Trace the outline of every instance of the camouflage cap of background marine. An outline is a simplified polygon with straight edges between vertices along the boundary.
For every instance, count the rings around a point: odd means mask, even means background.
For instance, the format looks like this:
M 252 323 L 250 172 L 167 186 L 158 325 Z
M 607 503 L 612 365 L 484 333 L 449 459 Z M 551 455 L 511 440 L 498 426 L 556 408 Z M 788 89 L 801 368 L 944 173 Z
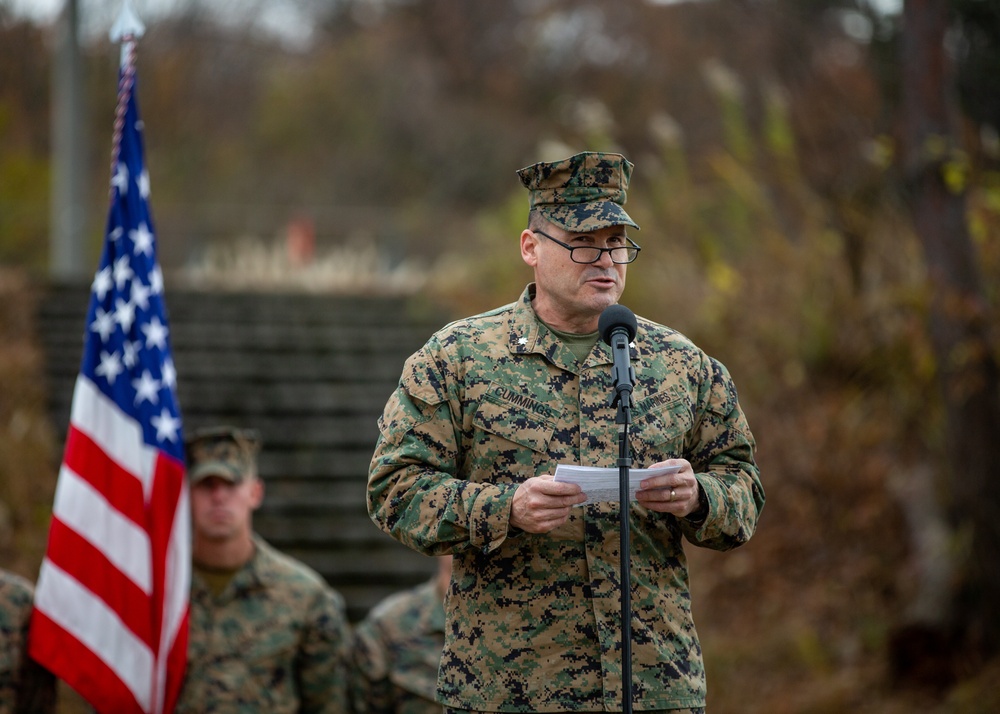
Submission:
M 219 426 L 197 430 L 185 440 L 189 481 L 192 485 L 209 476 L 216 476 L 233 483 L 239 483 L 256 473 L 256 455 L 260 448 L 261 440 L 260 433 L 253 429 L 243 429 L 230 426 Z
M 626 201 L 626 193 L 633 166 L 624 156 L 615 153 L 583 152 L 562 160 L 554 162 L 540 162 L 521 169 L 517 172 L 522 184 L 530 191 L 530 210 L 540 210 L 548 220 L 566 230 L 575 233 L 588 232 L 611 226 L 627 225 L 640 229 L 622 207 Z

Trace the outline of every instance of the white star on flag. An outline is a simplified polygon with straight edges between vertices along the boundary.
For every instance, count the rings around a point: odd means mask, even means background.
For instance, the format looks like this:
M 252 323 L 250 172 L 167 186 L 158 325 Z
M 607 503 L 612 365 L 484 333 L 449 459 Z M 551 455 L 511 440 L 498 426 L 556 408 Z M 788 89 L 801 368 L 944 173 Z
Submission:
M 152 424 L 156 429 L 156 433 L 158 441 L 176 441 L 178 431 L 181 425 L 180 421 L 174 417 L 165 407 L 161 412 L 159 416 L 154 416 L 150 419 Z
M 146 342 L 145 346 L 148 348 L 154 348 L 165 349 L 166 345 L 166 339 L 169 333 L 168 329 L 160 320 L 158 316 L 154 316 L 148 323 L 141 326 L 141 329 L 146 336 Z
M 149 278 L 149 286 L 152 294 L 159 294 L 163 292 L 163 280 L 162 273 L 158 265 L 150 271 Z
M 135 307 L 130 302 L 120 299 L 116 299 L 115 321 L 120 324 L 124 333 L 128 333 L 135 319 Z
M 133 277 L 134 273 L 131 268 L 129 263 L 129 259 L 127 255 L 123 255 L 115 261 L 113 269 L 114 282 L 117 290 L 121 291 L 129 280 Z
M 109 353 L 102 350 L 100 359 L 100 363 L 95 369 L 95 374 L 105 377 L 109 384 L 114 384 L 117 377 L 124 370 L 117 352 Z
M 137 229 L 130 232 L 130 237 L 134 243 L 134 253 L 137 254 L 151 255 L 152 249 L 153 234 L 148 229 L 145 223 L 140 223 Z
M 176 372 L 173 361 L 172 359 L 168 357 L 163 361 L 161 373 L 163 386 L 173 389 L 176 387 Z
M 116 172 L 111 181 L 112 186 L 118 189 L 119 193 L 123 195 L 127 194 L 128 190 L 128 185 L 129 175 L 127 165 L 123 162 L 119 162 Z
M 140 280 L 136 279 L 131 284 L 131 290 L 130 301 L 139 309 L 144 311 L 149 309 L 149 300 L 150 290 L 142 284 Z
M 132 384 L 136 392 L 134 403 L 138 405 L 144 401 L 148 401 L 153 404 L 158 403 L 158 394 L 160 386 L 160 382 L 152 377 L 149 370 L 144 370 L 140 378 L 136 380 L 133 380 Z
M 106 266 L 95 274 L 95 278 L 91 286 L 99 301 L 103 301 L 112 284 L 111 270 L 110 266 Z
M 102 343 L 106 343 L 113 332 L 115 328 L 113 314 L 106 312 L 101 308 L 96 308 L 94 321 L 90 324 L 90 330 L 100 335 Z
M 140 348 L 140 344 L 136 341 L 124 340 L 122 347 L 123 354 L 122 361 L 126 368 L 131 369 L 138 363 L 138 356 Z

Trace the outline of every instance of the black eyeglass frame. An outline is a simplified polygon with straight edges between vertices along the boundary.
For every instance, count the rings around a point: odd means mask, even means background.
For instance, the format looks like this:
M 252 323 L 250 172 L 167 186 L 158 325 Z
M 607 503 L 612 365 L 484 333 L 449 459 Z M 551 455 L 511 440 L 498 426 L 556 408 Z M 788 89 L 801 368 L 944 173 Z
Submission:
M 614 264 L 629 264 L 635 261 L 638 255 L 641 250 L 641 246 L 636 243 L 627 235 L 623 237 L 629 242 L 630 246 L 619 246 L 612 248 L 602 248 L 595 246 L 572 246 L 555 238 L 541 230 L 532 229 L 532 233 L 539 234 L 559 245 L 569 250 L 571 259 L 574 263 L 581 264 L 593 264 L 599 261 L 603 253 L 607 252 Z M 599 251 L 596 257 L 590 261 L 577 260 L 574 251 L 579 250 L 595 250 Z M 628 260 L 622 261 L 615 260 L 614 256 L 614 252 L 619 250 L 632 251 L 632 255 Z

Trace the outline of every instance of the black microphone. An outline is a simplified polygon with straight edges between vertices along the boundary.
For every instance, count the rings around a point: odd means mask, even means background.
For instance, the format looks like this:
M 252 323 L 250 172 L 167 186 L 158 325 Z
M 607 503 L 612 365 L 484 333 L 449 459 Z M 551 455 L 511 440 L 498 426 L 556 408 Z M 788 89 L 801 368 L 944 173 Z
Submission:
M 622 305 L 616 304 L 608 307 L 601 313 L 598 325 L 600 335 L 603 341 L 611 347 L 614 363 L 613 374 L 616 399 L 620 398 L 623 393 L 631 394 L 635 380 L 635 375 L 630 363 L 629 343 L 634 339 L 637 333 L 637 321 L 633 311 Z

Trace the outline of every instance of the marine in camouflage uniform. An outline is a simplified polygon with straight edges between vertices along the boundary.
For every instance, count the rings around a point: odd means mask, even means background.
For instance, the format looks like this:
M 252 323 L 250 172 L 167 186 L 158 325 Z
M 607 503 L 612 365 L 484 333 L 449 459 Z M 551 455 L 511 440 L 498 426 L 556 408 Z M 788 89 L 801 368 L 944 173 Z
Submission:
M 380 434 L 369 472 L 368 512 L 379 527 L 417 552 L 454 554 L 453 575 L 446 601 L 447 629 L 438 685 L 440 698 L 449 709 L 482 711 L 621 711 L 622 698 L 619 506 L 608 501 L 573 507 L 562 524 L 543 534 L 512 527 L 517 494 L 531 478 L 552 474 L 559 463 L 616 468 L 618 453 L 610 349 L 598 340 L 582 359 L 535 313 L 540 284 L 529 284 L 517 302 L 446 326 L 406 361 L 398 387 L 379 420 Z M 638 317 L 638 331 L 630 350 L 636 378 L 630 442 L 634 469 L 673 459 L 687 459 L 690 478 L 684 518 L 633 502 L 631 509 L 632 707 L 636 711 L 697 709 L 705 705 L 706 685 L 700 645 L 694 625 L 683 541 L 724 551 L 749 541 L 765 498 L 754 458 L 755 444 L 727 369 L 674 329 Z M 537 164 L 518 172 L 531 194 L 531 207 L 551 223 L 573 234 L 635 224 L 622 209 L 632 165 L 618 155 L 582 154 L 554 164 Z M 531 232 L 522 233 L 522 257 Z
M 354 629 L 353 667 L 350 678 L 351 700 L 355 714 L 442 714 L 443 708 L 436 700 L 436 685 L 444 641 L 445 623 L 443 599 L 450 573 L 451 556 L 442 556 L 436 577 L 415 587 L 392 595 L 378 603 Z
M 195 501 L 197 488 L 224 488 L 222 483 L 202 482 L 213 478 L 237 487 L 254 485 L 245 482 L 257 478 L 255 456 L 260 441 L 255 432 L 225 427 L 199 431 L 188 442 L 188 457 L 192 494 L 195 563 L 191 591 L 188 660 L 185 681 L 176 710 L 177 714 L 200 712 L 265 712 L 269 714 L 316 713 L 340 714 L 349 711 L 347 696 L 347 667 L 351 637 L 342 596 L 306 565 L 274 549 L 255 533 L 243 531 L 250 558 L 235 568 L 221 568 L 215 563 L 200 562 L 199 509 Z
M 56 681 L 54 675 L 27 656 L 27 638 L 33 603 L 33 585 L 23 577 L 0 569 L 0 714 L 44 714 L 55 711 L 56 695 Z
M 340 713 L 348 711 L 346 700 L 346 649 L 350 639 L 341 596 L 329 588 L 317 573 L 255 538 L 255 555 L 217 597 L 196 573 L 192 582 L 187 675 L 177 712 L 245 712 L 292 713 L 321 712 Z

